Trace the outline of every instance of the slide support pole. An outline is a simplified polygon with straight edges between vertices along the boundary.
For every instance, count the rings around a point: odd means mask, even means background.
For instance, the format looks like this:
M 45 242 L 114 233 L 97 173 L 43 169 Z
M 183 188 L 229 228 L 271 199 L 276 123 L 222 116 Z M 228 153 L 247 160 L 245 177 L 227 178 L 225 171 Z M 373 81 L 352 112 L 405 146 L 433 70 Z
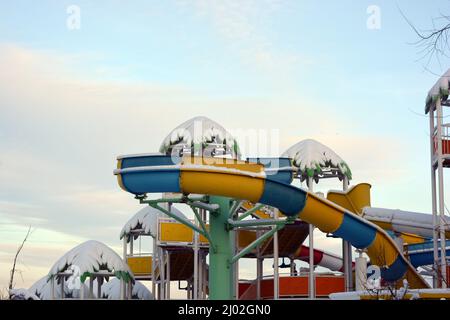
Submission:
M 436 173 L 434 165 L 434 158 L 435 154 L 434 147 L 435 143 L 434 136 L 434 131 L 435 127 L 434 120 L 435 112 L 431 107 L 429 114 L 430 138 L 430 157 L 431 179 L 432 203 L 433 229 L 433 287 L 438 288 L 440 284 L 440 279 L 438 270 L 439 266 L 439 245 L 438 240 L 439 236 L 437 231 L 438 229 L 437 204 L 436 176 Z
M 345 287 L 345 291 L 348 292 L 352 291 L 353 289 L 352 277 L 353 273 L 352 266 L 352 248 L 351 244 L 347 241 L 343 240 L 342 242 L 344 271 Z M 343 182 L 343 191 L 347 191 L 349 186 L 349 181 L 347 177 L 344 177 Z
M 308 295 L 309 299 L 315 299 L 315 287 L 314 266 L 314 226 L 310 224 L 309 225 L 309 264 L 308 285 Z M 309 191 L 313 193 L 313 185 L 314 181 L 312 177 L 309 177 L 307 181 L 307 186 Z
M 216 246 L 215 250 L 210 251 L 209 286 L 209 296 L 211 300 L 232 300 L 234 287 L 233 284 L 233 270 L 231 262 L 233 255 L 235 242 L 232 236 L 232 232 L 228 228 L 228 220 L 230 209 L 230 198 L 213 196 L 209 198 L 211 204 L 216 204 L 220 207 L 214 214 L 210 214 L 210 230 L 209 230 L 211 238 L 214 239 Z
M 274 266 L 274 300 L 279 300 L 279 295 L 280 297 L 279 290 L 279 249 L 278 232 L 279 228 L 278 226 L 274 226 L 272 230 L 274 231 L 273 240 L 273 244 Z M 278 219 L 278 209 L 274 207 L 274 215 L 275 219 Z
M 441 255 L 440 258 L 441 278 L 441 288 L 447 288 L 446 261 L 446 248 L 445 225 L 445 214 L 444 191 L 444 180 L 443 163 L 442 150 L 443 152 L 442 143 L 442 123 L 443 115 L 442 106 L 439 98 L 436 103 L 437 119 L 437 129 L 438 151 L 437 159 L 438 163 L 438 173 L 439 195 L 439 222 L 440 244 L 440 251 Z

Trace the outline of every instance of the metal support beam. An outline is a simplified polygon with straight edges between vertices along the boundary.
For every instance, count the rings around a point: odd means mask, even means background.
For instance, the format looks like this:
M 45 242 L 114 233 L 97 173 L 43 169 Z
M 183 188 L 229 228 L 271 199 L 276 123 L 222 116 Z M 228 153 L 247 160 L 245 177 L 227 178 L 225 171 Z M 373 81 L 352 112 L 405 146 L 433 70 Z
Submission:
M 273 240 L 273 249 L 274 261 L 273 265 L 274 269 L 274 300 L 278 300 L 280 295 L 279 286 L 279 247 L 278 236 L 278 232 L 282 227 L 281 228 L 278 226 L 274 226 L 273 231 L 274 231 Z M 277 220 L 279 215 L 278 214 L 278 209 L 274 208 L 274 214 L 275 220 Z
M 151 274 L 152 286 L 152 293 L 155 300 L 156 298 L 156 280 L 155 278 L 156 264 L 158 260 L 157 247 L 155 238 L 152 238 L 153 245 L 152 256 Z
M 446 254 L 445 246 L 446 242 L 445 231 L 445 213 L 444 190 L 444 181 L 443 162 L 442 151 L 443 153 L 442 142 L 442 128 L 443 112 L 440 98 L 436 101 L 437 121 L 437 129 L 438 151 L 437 159 L 438 161 L 438 174 L 439 196 L 439 222 L 440 244 L 440 251 L 441 255 L 440 259 L 441 275 L 442 276 L 441 283 L 441 288 L 447 288 Z
M 160 255 L 160 260 L 159 258 L 160 264 L 159 263 L 160 272 L 160 296 L 163 301 L 165 298 L 165 256 L 164 249 L 160 248 L 159 250 L 160 252 L 159 257 Z
M 261 204 L 257 204 L 259 205 L 256 205 L 252 208 L 243 213 L 242 215 L 238 217 L 238 220 L 243 220 L 257 211 L 261 210 L 265 205 Z
M 198 278 L 199 274 L 199 234 L 198 232 L 194 232 L 194 249 L 193 247 L 194 253 L 194 260 L 193 289 L 193 300 L 198 300 L 198 286 L 199 282 Z
M 180 217 L 176 215 L 170 211 L 163 208 L 157 204 L 153 204 L 155 203 L 149 205 L 161 211 L 170 217 L 179 222 L 182 224 L 183 224 L 190 228 L 199 233 L 207 238 L 209 237 L 202 229 L 197 226 L 186 219 Z
M 232 264 L 249 253 L 255 248 L 274 235 L 275 233 L 283 228 L 285 224 L 281 224 L 283 225 L 278 225 L 274 226 L 274 228 L 263 235 L 254 241 L 245 248 L 241 250 L 238 254 L 233 257 L 230 262 Z
M 204 299 L 203 298 L 203 274 L 204 270 L 203 259 L 203 253 L 200 249 L 198 256 L 198 298 L 200 300 Z
M 433 287 L 438 289 L 440 282 L 439 271 L 439 245 L 438 241 L 439 237 L 438 232 L 437 203 L 436 177 L 436 173 L 434 165 L 434 159 L 435 153 L 434 148 L 435 144 L 434 139 L 434 132 L 435 128 L 434 119 L 435 114 L 433 108 L 430 108 L 429 116 L 430 144 L 430 158 L 431 180 L 432 204 L 433 228 L 433 272 L 434 270 L 433 279 Z
M 166 282 L 167 283 L 166 290 L 166 300 L 170 300 L 171 298 L 171 281 L 170 277 L 171 271 L 170 257 L 170 254 L 167 250 L 166 252 L 166 256 L 167 260 L 166 265 L 167 269 Z
M 231 232 L 227 229 L 230 209 L 230 203 L 231 199 L 227 198 L 214 196 L 215 197 L 210 197 L 210 202 L 219 205 L 219 209 L 216 215 L 209 215 L 210 236 L 215 240 L 217 250 L 209 253 L 210 257 L 209 258 L 210 263 L 209 272 L 209 298 L 212 300 L 231 300 L 233 296 L 233 270 L 231 267 L 230 261 L 233 255 L 233 249 L 235 242 Z
M 183 203 L 199 201 L 207 201 L 209 197 L 205 196 L 181 196 L 183 197 L 173 198 L 165 198 L 159 199 L 147 200 L 142 198 L 138 198 L 141 204 L 147 204 L 152 206 L 153 204 L 166 203 Z
M 308 295 L 309 299 L 315 299 L 315 288 L 314 265 L 314 226 L 310 224 L 309 227 L 309 263 L 308 286 Z M 313 192 L 314 188 L 314 182 L 313 177 L 308 177 L 307 184 L 307 186 L 310 192 Z
M 248 227 L 269 226 L 285 226 L 283 225 L 294 223 L 295 219 L 290 217 L 285 220 L 267 219 L 254 220 L 246 221 L 236 221 L 229 219 L 228 220 L 228 224 L 233 228 L 244 228 Z
M 314 226 L 310 224 L 309 225 L 309 264 L 308 285 L 308 295 L 309 299 L 315 299 L 315 281 L 314 268 L 315 270 L 314 261 Z
M 232 218 L 241 206 L 243 202 L 242 200 L 235 199 L 233 204 L 230 210 L 229 214 L 229 218 Z
M 208 240 L 210 245 L 210 249 L 212 250 L 216 250 L 215 248 L 214 241 L 211 237 L 203 220 L 202 216 L 198 211 L 196 208 L 192 207 L 191 208 L 193 211 L 198 223 L 202 229 L 204 233 L 203 234 Z M 205 210 L 204 208 L 203 210 Z
M 256 298 L 257 300 L 261 300 L 261 282 L 263 278 L 263 263 L 264 259 L 260 257 L 258 257 L 257 260 L 257 293 Z
M 194 208 L 197 208 L 209 211 L 211 213 L 213 213 L 217 211 L 218 209 L 218 207 L 214 205 L 209 204 L 199 201 L 189 201 L 186 203 L 190 206 Z

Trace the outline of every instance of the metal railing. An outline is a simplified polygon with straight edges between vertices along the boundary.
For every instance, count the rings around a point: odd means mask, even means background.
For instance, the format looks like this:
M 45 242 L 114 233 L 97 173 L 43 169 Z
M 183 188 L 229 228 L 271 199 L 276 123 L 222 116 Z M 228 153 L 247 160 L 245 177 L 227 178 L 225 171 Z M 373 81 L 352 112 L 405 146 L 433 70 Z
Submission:
M 449 155 L 450 153 L 450 123 L 448 124 L 443 124 L 442 127 L 442 154 L 445 155 Z M 433 136 L 434 146 L 434 152 L 436 155 L 438 148 L 437 128 L 436 130 L 435 128 Z

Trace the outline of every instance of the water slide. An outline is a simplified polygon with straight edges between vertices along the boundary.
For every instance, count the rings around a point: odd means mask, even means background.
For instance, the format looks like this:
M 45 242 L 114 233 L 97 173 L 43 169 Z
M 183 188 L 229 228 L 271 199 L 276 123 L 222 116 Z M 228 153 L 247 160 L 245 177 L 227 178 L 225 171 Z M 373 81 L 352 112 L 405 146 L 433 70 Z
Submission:
M 342 258 L 335 254 L 317 249 L 314 249 L 313 258 L 314 256 L 314 265 L 320 266 L 331 270 L 332 271 L 343 272 L 344 269 L 343 260 Z M 310 248 L 306 246 L 302 246 L 296 258 L 300 260 L 305 262 L 309 262 L 309 254 Z M 353 261 L 352 265 L 355 266 L 355 264 Z
M 417 235 L 428 239 L 433 238 L 433 216 L 430 214 L 411 212 L 394 209 L 389 209 L 370 207 L 366 207 L 362 209 L 362 217 L 378 225 L 384 229 L 402 233 Z M 446 238 L 450 238 L 450 220 L 446 218 Z
M 314 194 L 286 183 L 285 178 L 287 170 L 270 168 L 266 165 L 252 163 L 234 160 L 228 160 L 213 158 L 175 158 L 163 155 L 144 154 L 118 157 L 118 167 L 114 172 L 122 189 L 136 195 L 170 192 L 189 194 L 202 194 L 222 196 L 263 204 L 277 208 L 286 216 L 297 216 L 302 220 L 315 226 L 322 231 L 343 239 L 351 243 L 353 247 L 360 249 L 366 249 L 372 264 L 380 266 L 382 277 L 387 281 L 393 282 L 406 278 L 412 288 L 429 288 L 427 282 L 417 273 L 415 269 L 399 250 L 396 244 L 382 228 L 360 217 L 349 210 Z
M 363 218 L 371 222 L 384 229 L 393 238 L 401 237 L 406 245 L 404 248 L 410 262 L 415 267 L 432 265 L 434 260 L 433 251 L 433 241 L 429 239 L 433 237 L 433 216 L 429 214 L 405 211 L 396 209 L 375 208 L 370 206 L 370 190 L 371 186 L 368 184 L 361 184 L 351 188 L 347 192 L 337 191 L 329 191 L 327 198 L 335 203 L 344 207 L 358 214 Z M 446 237 L 450 238 L 450 220 L 446 217 Z M 450 241 L 446 242 L 446 250 L 450 255 Z
M 408 256 L 411 263 L 414 267 L 424 266 L 433 264 L 434 256 L 433 241 L 428 241 L 418 244 L 408 245 L 406 248 L 406 253 Z M 450 256 L 450 241 L 446 241 L 446 248 L 447 256 Z M 440 250 L 439 255 L 440 257 Z
M 396 209 L 375 208 L 370 206 L 370 193 L 371 185 L 364 183 L 352 187 L 347 191 L 332 191 L 328 192 L 327 198 L 331 201 L 357 214 L 363 218 L 372 222 L 385 230 L 396 233 L 406 239 L 408 243 L 422 243 L 433 237 L 433 216 L 429 214 L 405 211 Z M 450 219 L 446 218 L 445 224 L 446 226 L 446 237 L 450 239 Z

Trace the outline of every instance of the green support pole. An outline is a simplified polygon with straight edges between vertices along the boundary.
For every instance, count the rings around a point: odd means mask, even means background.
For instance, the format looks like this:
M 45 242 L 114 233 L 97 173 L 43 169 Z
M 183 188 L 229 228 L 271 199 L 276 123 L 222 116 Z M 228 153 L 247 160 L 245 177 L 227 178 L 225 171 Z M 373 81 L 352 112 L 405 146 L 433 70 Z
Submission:
M 228 220 L 230 209 L 230 198 L 212 196 L 210 199 L 210 203 L 219 205 L 219 210 L 210 214 L 209 218 L 210 220 L 209 231 L 211 238 L 214 240 L 216 251 L 210 250 L 209 255 L 209 260 L 210 264 L 209 269 L 209 298 L 212 300 L 232 300 L 233 298 L 234 287 L 233 282 L 233 269 L 231 263 L 233 257 L 235 244 L 233 234 L 228 228 Z

